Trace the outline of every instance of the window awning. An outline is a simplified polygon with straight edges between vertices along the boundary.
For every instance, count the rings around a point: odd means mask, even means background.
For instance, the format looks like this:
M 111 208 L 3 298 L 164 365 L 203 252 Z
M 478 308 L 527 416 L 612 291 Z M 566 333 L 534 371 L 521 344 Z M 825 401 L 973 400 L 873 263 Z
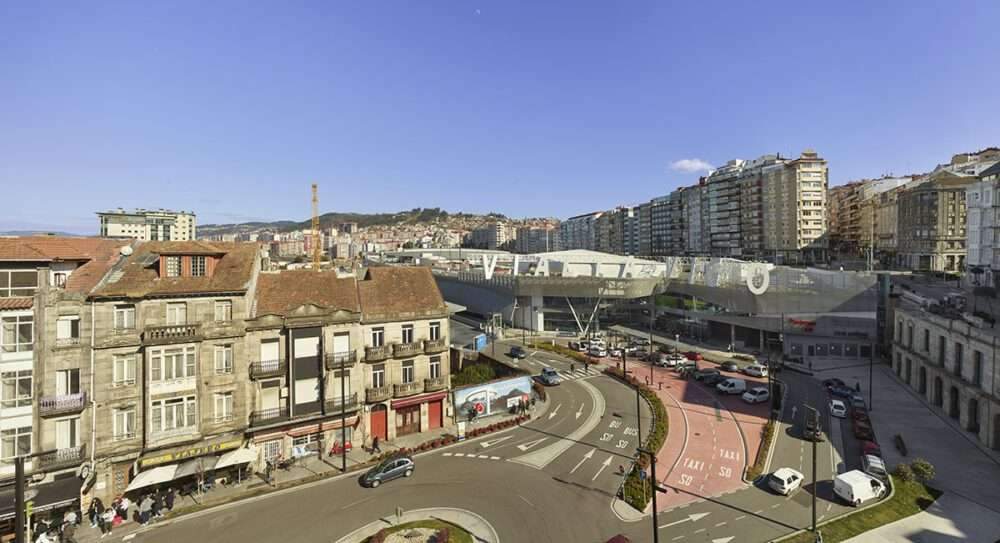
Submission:
M 206 456 L 190 460 L 179 465 L 172 479 L 179 479 L 185 477 L 196 475 L 215 469 L 218 461 L 218 457 L 212 456 Z
M 139 473 L 130 483 L 124 492 L 128 492 L 149 486 L 168 482 L 174 479 L 178 468 L 178 464 L 170 464 L 172 465 L 159 466 Z
M 445 398 L 447 391 L 435 393 L 416 396 L 399 400 L 392 400 L 392 408 L 397 409 L 423 403 L 436 401 Z
M 257 449 L 251 446 L 250 447 L 237 449 L 226 453 L 219 457 L 218 461 L 215 465 L 215 469 L 221 469 L 231 466 L 253 462 L 257 457 Z
M 26 501 L 33 501 L 33 510 L 37 512 L 53 509 L 70 504 L 80 497 L 81 480 L 74 476 L 70 476 L 55 480 L 51 482 L 33 486 L 28 488 L 26 494 Z M 15 493 L 13 487 L 0 493 L 0 521 L 14 517 L 15 503 Z M 36 493 L 32 498 L 32 492 Z

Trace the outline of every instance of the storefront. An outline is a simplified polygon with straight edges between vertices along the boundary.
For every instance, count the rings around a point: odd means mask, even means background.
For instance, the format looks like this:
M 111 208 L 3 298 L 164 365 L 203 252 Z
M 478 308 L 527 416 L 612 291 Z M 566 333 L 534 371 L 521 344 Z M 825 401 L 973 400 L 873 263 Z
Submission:
M 256 459 L 258 452 L 251 446 L 245 446 L 242 437 L 233 436 L 206 442 L 194 446 L 165 450 L 143 456 L 135 463 L 135 472 L 123 493 L 134 495 L 167 485 L 177 488 L 182 493 L 200 491 L 210 488 L 217 482 L 239 481 L 246 477 L 245 467 Z
M 80 497 L 81 480 L 72 473 L 49 482 L 27 487 L 25 498 L 32 511 L 32 516 L 29 520 L 29 525 L 33 525 L 37 522 L 52 519 L 57 522 L 61 520 L 62 513 L 70 507 L 75 506 Z M 14 487 L 10 486 L 0 491 L 0 540 L 7 541 L 7 537 L 13 538 L 15 519 L 15 492 Z
M 330 420 L 271 430 L 253 436 L 252 441 L 258 452 L 255 462 L 255 469 L 262 472 L 267 461 L 273 461 L 279 458 L 291 458 L 326 453 L 336 444 L 346 443 L 353 447 L 354 436 L 360 420 L 355 414 L 344 419 L 343 431 L 339 416 Z

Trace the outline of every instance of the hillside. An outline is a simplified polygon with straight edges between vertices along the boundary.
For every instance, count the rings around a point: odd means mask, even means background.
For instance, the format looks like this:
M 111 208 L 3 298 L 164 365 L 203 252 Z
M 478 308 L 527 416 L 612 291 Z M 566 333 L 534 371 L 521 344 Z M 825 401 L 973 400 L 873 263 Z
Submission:
M 320 215 L 321 228 L 329 228 L 342 223 L 356 222 L 359 227 L 365 227 L 387 225 L 423 224 L 445 221 L 449 219 L 483 220 L 492 219 L 506 219 L 505 215 L 493 213 L 486 215 L 459 213 L 453 214 L 439 208 L 415 208 L 410 210 L 393 213 L 370 214 L 347 212 L 331 212 Z M 300 221 L 253 222 L 233 224 L 207 224 L 198 226 L 199 236 L 206 236 L 246 232 L 265 231 L 283 232 L 311 228 L 311 218 Z

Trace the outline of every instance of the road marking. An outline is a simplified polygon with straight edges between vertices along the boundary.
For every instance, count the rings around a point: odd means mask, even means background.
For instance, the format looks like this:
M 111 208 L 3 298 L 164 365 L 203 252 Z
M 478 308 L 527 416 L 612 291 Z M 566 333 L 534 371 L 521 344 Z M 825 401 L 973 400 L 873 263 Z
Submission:
M 550 412 L 548 416 L 549 420 L 550 420 L 555 417 L 558 413 L 559 409 L 560 409 L 562 404 L 560 402 L 555 408 L 552 412 Z
M 481 459 L 487 459 L 490 457 L 487 455 L 479 455 L 478 458 Z
M 831 509 L 833 504 L 832 503 L 828 503 L 826 510 L 828 513 Z
M 578 428 L 568 435 L 545 447 L 509 460 L 509 461 L 540 469 L 545 467 L 568 450 L 582 438 L 595 429 L 599 424 L 606 411 L 606 405 L 604 397 L 599 393 L 598 389 L 587 381 L 583 380 L 578 383 L 591 396 L 592 406 L 590 413 L 586 416 L 584 421 Z
M 699 529 L 692 533 L 698 534 L 697 533 L 705 532 L 707 530 L 704 528 L 700 528 L 702 529 Z
M 818 521 L 822 521 L 825 517 L 827 515 L 823 514 L 825 515 L 821 515 L 818 517 Z
M 578 463 L 570 472 L 570 474 L 574 473 L 585 461 L 593 457 L 596 450 L 592 448 L 589 452 L 585 454 L 583 458 Z
M 526 498 L 520 495 L 517 496 L 533 508 L 537 507 L 530 501 Z
M 709 511 L 704 513 L 697 513 L 689 514 L 686 518 L 673 522 L 658 526 L 659 530 L 668 527 L 669 527 L 686 522 L 695 522 L 709 515 Z
M 522 451 L 526 451 L 536 446 L 549 438 L 545 437 L 539 439 L 518 445 L 517 448 Z
M 715 527 L 719 527 L 723 526 L 727 524 L 728 523 L 724 521 L 716 524 L 715 523 Z
M 593 476 L 592 481 L 596 480 L 596 479 L 611 463 L 614 455 L 610 455 L 602 464 L 597 473 Z
M 728 543 L 734 539 L 734 535 L 729 537 L 713 539 L 711 543 Z
M 444 452 L 446 453 L 442 453 L 442 456 L 448 457 L 452 456 L 453 453 L 449 452 Z
M 342 509 L 340 510 L 344 510 L 356 505 L 369 501 L 377 497 L 373 495 L 350 503 L 340 508 Z
M 501 458 L 497 456 L 491 456 L 490 459 L 493 460 L 500 460 Z
M 122 538 L 123 541 L 128 541 L 134 538 L 137 535 L 134 533 L 127 535 Z
M 747 517 L 745 516 L 747 515 L 742 515 L 740 516 L 735 518 L 734 521 L 739 521 Z
M 685 536 L 681 535 L 683 536 L 678 536 L 673 538 L 671 541 L 677 541 L 683 539 L 684 539 Z
M 575 414 L 575 419 L 579 419 L 582 415 L 584 407 L 584 403 L 581 403 L 581 404 L 578 410 Z
M 452 456 L 459 457 L 464 457 L 465 455 L 465 453 L 454 453 L 454 455 Z
M 761 510 L 758 510 L 754 512 L 755 515 L 759 515 L 763 513 L 765 511 Z
M 770 507 L 773 509 L 778 507 L 782 504 L 774 504 Z
M 497 444 L 515 436 L 506 436 L 498 438 L 481 442 L 479 447 L 487 448 Z

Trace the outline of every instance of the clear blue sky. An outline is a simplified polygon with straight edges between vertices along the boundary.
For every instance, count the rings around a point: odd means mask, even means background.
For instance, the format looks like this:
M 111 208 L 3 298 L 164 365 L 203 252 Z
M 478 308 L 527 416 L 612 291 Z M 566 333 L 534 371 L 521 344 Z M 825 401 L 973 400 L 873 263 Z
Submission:
M 832 184 L 867 176 L 925 171 L 956 153 L 1000 144 L 1000 2 L 766 2 L 412 1 L 343 2 L 0 2 L 0 204 L 0 230 L 24 228 L 96 233 L 96 210 L 117 206 L 194 209 L 201 223 L 267 219 L 305 219 L 309 212 L 309 183 L 320 182 L 322 211 L 393 211 L 420 206 L 524 216 L 565 216 L 647 199 L 696 181 L 698 174 L 670 168 L 676 161 L 698 159 L 713 164 L 775 152 L 790 154 L 811 146 L 829 160 Z

